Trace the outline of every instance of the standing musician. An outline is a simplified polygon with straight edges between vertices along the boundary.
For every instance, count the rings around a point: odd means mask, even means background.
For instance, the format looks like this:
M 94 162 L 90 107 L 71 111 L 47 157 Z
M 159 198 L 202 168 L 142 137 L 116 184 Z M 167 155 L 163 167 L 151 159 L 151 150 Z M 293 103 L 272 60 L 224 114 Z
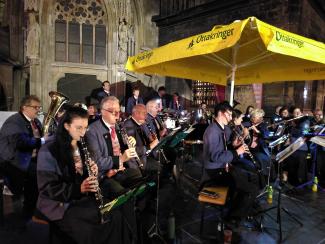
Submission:
M 141 104 L 138 104 L 133 107 L 132 112 L 132 116 L 128 119 L 125 121 L 123 125 L 127 132 L 128 136 L 135 138 L 136 144 L 135 149 L 136 147 L 136 152 L 145 170 L 148 166 L 147 161 L 146 151 L 155 147 L 158 143 L 158 139 L 156 139 L 150 143 L 147 138 L 144 131 L 142 129 L 143 126 L 146 122 L 147 111 L 145 105 Z M 138 166 L 136 160 L 133 158 L 128 161 L 131 168 L 137 168 Z
M 239 146 L 236 150 L 229 150 L 228 145 L 230 142 L 231 131 L 228 125 L 232 118 L 232 108 L 227 101 L 219 104 L 215 107 L 215 120 L 209 125 L 204 134 L 203 138 L 204 142 L 203 147 L 203 151 L 204 171 L 202 179 L 202 185 L 224 184 L 229 185 L 232 195 L 231 209 L 228 217 L 238 220 L 249 215 L 258 191 L 257 182 L 258 184 L 258 179 L 247 170 L 232 165 L 233 161 L 237 160 L 239 156 L 243 154 L 247 151 L 247 147 L 244 145 Z
M 101 118 L 90 125 L 86 135 L 91 150 L 94 154 L 94 158 L 99 167 L 99 175 L 102 180 L 103 194 L 108 197 L 113 197 L 105 195 L 110 192 L 113 196 L 118 195 L 125 191 L 125 188 L 131 187 L 135 181 L 142 177 L 139 169 L 129 167 L 126 162 L 132 158 L 138 157 L 134 147 L 129 148 L 124 144 L 120 133 L 116 128 L 116 124 L 120 114 L 120 108 L 119 101 L 115 96 L 110 96 L 103 99 L 100 105 L 101 111 Z M 134 138 L 133 140 L 129 138 L 131 144 L 135 145 Z
M 128 239 L 128 233 L 123 233 L 121 215 L 117 210 L 113 210 L 110 215 L 110 221 L 101 225 L 100 222 L 98 204 L 93 194 L 97 192 L 98 188 L 98 181 L 97 177 L 98 171 L 97 165 L 92 161 L 89 162 L 89 172 L 85 171 L 82 162 L 84 157 L 82 149 L 80 145 L 80 138 L 84 136 L 88 125 L 88 118 L 87 111 L 78 107 L 71 107 L 67 111 L 58 128 L 55 138 L 43 146 L 39 152 L 37 167 L 37 176 L 39 192 L 38 202 L 37 206 L 40 211 L 50 222 L 53 226 L 53 230 L 58 230 L 77 243 L 87 244 L 96 243 L 124 243 L 129 243 L 133 240 Z M 62 237 L 62 233 L 58 237 Z
M 267 177 L 269 174 L 269 167 L 271 167 L 270 162 L 270 153 L 267 145 L 265 140 L 269 138 L 269 132 L 266 123 L 263 122 L 263 118 L 266 113 L 261 109 L 254 109 L 250 114 L 250 122 L 244 122 L 243 125 L 248 128 L 250 132 L 251 142 L 249 145 L 249 149 L 260 165 L 261 171 L 262 174 Z

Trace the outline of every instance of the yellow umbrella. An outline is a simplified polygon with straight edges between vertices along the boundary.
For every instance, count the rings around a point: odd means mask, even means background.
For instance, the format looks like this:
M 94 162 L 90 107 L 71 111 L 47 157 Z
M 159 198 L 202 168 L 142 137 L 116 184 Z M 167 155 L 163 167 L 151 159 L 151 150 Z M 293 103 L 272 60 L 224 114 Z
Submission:
M 215 26 L 211 31 L 176 41 L 155 49 L 141 53 L 128 59 L 126 66 L 126 70 L 142 73 L 153 74 L 204 81 L 222 85 L 226 85 L 229 78 L 231 82 L 230 103 L 233 104 L 233 96 L 235 80 L 236 75 L 236 85 L 244 84 L 263 83 L 279 81 L 300 80 L 316 80 L 325 79 L 325 44 L 295 34 L 278 28 L 263 22 L 254 17 L 250 17 L 241 21 L 237 21 L 225 26 Z

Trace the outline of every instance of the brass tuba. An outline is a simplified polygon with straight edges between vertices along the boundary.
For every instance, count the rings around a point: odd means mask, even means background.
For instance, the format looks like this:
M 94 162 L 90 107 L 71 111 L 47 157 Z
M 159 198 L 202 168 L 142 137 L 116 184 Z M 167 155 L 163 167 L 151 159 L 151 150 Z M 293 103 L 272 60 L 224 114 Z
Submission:
M 49 131 L 50 125 L 53 120 L 54 122 L 54 119 L 57 113 L 63 104 L 68 102 L 69 100 L 69 98 L 61 93 L 54 91 L 49 92 L 49 94 L 51 98 L 51 103 L 46 116 L 43 123 L 43 131 L 42 129 L 43 135 L 44 135 L 48 133 Z

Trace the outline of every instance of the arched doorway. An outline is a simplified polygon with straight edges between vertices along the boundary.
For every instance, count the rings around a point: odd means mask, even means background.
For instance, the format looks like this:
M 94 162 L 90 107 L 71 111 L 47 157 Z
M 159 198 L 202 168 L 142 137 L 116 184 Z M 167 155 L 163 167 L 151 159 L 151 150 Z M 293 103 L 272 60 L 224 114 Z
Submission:
M 62 93 L 69 97 L 71 105 L 72 104 L 78 102 L 89 104 L 91 101 L 87 99 L 89 97 L 92 90 L 96 88 L 101 87 L 101 81 L 97 80 L 97 79 L 96 75 L 92 75 L 74 74 L 67 73 L 64 78 L 62 78 L 58 81 L 57 86 L 57 91 Z

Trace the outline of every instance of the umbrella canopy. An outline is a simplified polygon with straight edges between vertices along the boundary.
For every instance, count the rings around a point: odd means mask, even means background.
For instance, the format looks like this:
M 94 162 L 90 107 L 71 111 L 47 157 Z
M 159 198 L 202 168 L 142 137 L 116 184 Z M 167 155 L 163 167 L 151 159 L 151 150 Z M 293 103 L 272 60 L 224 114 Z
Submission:
M 242 85 L 244 84 L 263 83 L 279 81 L 300 80 L 314 80 L 325 79 L 325 44 L 295 34 L 278 28 L 263 22 L 254 17 L 250 17 L 241 21 L 237 21 L 225 26 L 215 26 L 211 31 L 176 41 L 155 49 L 141 53 L 128 59 L 126 66 L 126 70 L 142 73 L 153 74 L 204 81 L 222 85 L 226 85 L 230 79 L 231 85 L 230 103 L 232 104 L 233 98 L 234 84 Z

